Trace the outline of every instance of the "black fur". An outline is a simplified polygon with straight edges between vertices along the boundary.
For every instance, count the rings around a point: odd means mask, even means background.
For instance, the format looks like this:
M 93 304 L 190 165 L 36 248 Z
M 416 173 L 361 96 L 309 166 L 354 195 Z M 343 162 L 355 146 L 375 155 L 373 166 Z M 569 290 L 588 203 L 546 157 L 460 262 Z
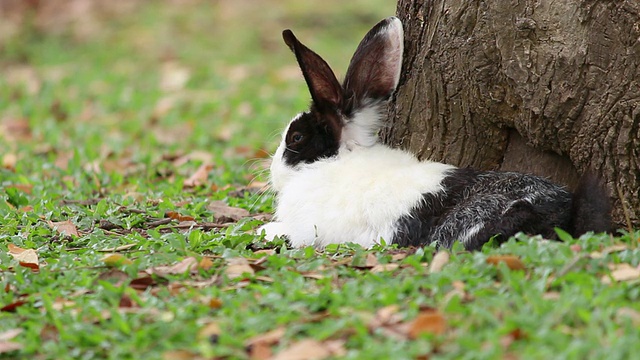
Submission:
M 500 243 L 519 232 L 531 234 L 540 234 L 547 239 L 556 239 L 554 228 L 558 227 L 569 231 L 576 237 L 587 231 L 609 231 L 608 218 L 609 209 L 608 197 L 602 186 L 594 180 L 586 181 L 575 197 L 563 188 L 539 177 L 516 173 L 506 172 L 478 171 L 471 169 L 456 169 L 447 174 L 442 183 L 442 190 L 436 193 L 424 194 L 422 203 L 408 215 L 399 219 L 397 232 L 393 241 L 401 246 L 419 246 L 435 242 L 440 246 L 450 248 L 455 240 L 460 240 L 468 250 L 478 250 L 494 236 Z M 583 193 L 591 194 L 587 198 Z
M 285 163 L 291 166 L 294 166 L 300 163 L 311 163 L 321 158 L 325 158 L 333 156 L 337 154 L 340 146 L 341 127 L 338 125 L 340 120 L 337 114 L 332 115 L 330 114 L 325 115 L 321 114 L 317 111 L 312 110 L 301 115 L 291 123 L 285 138 L 286 147 L 283 156 Z M 333 118 L 337 118 L 337 121 L 329 121 Z

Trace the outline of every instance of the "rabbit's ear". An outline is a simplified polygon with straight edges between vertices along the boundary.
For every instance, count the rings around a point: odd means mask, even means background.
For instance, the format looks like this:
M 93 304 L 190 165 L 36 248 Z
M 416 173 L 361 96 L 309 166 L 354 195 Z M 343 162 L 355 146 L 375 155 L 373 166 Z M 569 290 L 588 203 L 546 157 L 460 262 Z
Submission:
M 295 55 L 308 86 L 315 106 L 321 113 L 323 110 L 334 111 L 340 108 L 342 104 L 343 96 L 342 88 L 328 64 L 317 54 L 308 48 L 297 39 L 291 30 L 283 30 L 283 39 Z
M 381 21 L 368 32 L 359 45 L 353 56 L 345 77 L 344 88 L 353 102 L 352 107 L 358 108 L 370 101 L 379 101 L 388 99 L 395 89 L 399 80 L 403 54 L 403 30 L 401 21 L 395 17 L 390 17 Z

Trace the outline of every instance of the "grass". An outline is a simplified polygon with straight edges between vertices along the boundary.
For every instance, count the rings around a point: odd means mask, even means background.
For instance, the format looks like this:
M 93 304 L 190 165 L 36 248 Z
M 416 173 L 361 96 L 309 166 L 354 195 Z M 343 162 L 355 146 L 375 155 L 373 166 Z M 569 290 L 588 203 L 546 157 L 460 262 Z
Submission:
M 455 248 L 444 262 L 432 247 L 413 249 L 379 248 L 367 250 L 352 245 L 334 246 L 320 252 L 312 249 L 288 249 L 283 243 L 265 244 L 252 232 L 272 210 L 272 197 L 260 194 L 265 151 L 274 151 L 281 127 L 309 102 L 293 57 L 279 39 L 281 29 L 288 27 L 336 68 L 344 70 L 359 39 L 374 22 L 394 12 L 394 4 L 386 1 L 324 2 L 315 6 L 289 1 L 189 2 L 150 2 L 117 17 L 98 21 L 89 36 L 80 36 L 65 25 L 43 32 L 27 25 L 4 43 L 0 58 L 0 161 L 0 358 L 66 359 L 156 359 L 263 358 L 283 353 L 359 359 L 480 358 L 628 359 L 640 351 L 640 296 L 638 232 L 619 236 L 589 235 L 559 243 L 521 236 L 499 247 L 487 246 L 480 252 L 468 253 Z M 36 251 L 39 260 L 18 261 L 8 245 Z M 214 200 L 249 211 L 250 216 L 234 216 L 234 209 L 213 207 Z

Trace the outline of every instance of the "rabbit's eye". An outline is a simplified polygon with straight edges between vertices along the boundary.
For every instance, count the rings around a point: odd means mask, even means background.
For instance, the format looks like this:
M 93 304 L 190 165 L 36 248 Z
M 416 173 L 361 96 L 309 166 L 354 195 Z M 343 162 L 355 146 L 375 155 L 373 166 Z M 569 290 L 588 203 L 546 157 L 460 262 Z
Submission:
M 293 133 L 291 138 L 292 142 L 293 143 L 297 143 L 301 141 L 302 141 L 303 137 L 304 137 L 302 133 L 298 132 L 294 132 L 296 133 Z

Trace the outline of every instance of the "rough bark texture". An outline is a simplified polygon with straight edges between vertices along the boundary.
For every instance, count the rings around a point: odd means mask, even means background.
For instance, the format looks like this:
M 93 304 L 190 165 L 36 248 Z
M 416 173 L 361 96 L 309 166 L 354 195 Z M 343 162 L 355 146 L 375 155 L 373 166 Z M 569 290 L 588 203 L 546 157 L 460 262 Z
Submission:
M 389 128 L 382 134 L 387 143 L 409 149 L 422 158 L 482 169 L 514 170 L 546 176 L 573 188 L 582 172 L 591 171 L 604 178 L 614 202 L 614 218 L 620 225 L 625 223 L 625 211 L 637 227 L 640 216 L 640 2 L 636 0 L 541 1 L 537 0 L 510 1 L 498 0 L 398 0 L 398 14 L 405 27 L 405 57 L 401 82 L 390 108 Z

